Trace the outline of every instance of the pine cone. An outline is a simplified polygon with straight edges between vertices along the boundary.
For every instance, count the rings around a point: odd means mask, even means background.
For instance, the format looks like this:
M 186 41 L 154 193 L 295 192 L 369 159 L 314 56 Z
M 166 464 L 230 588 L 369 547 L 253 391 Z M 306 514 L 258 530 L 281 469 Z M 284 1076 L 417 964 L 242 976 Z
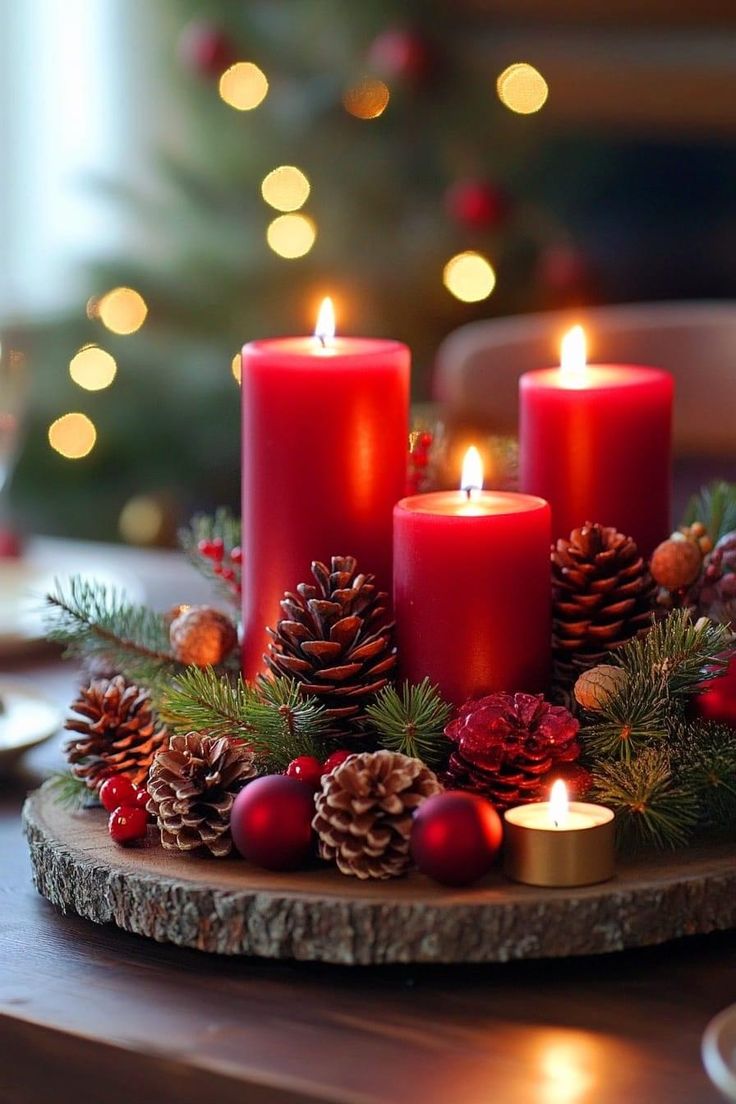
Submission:
M 583 527 L 572 531 L 569 540 L 559 539 L 552 549 L 554 681 L 557 690 L 569 691 L 582 671 L 605 661 L 608 652 L 649 626 L 654 605 L 655 587 L 645 562 L 632 539 L 617 532 L 615 528 L 586 523 Z
M 206 847 L 215 857 L 223 857 L 231 851 L 230 816 L 235 797 L 246 781 L 256 775 L 253 753 L 242 743 L 232 742 L 226 737 L 207 737 L 193 732 L 186 735 L 174 735 L 166 746 L 158 751 L 151 768 L 148 784 L 149 799 L 147 810 L 156 817 L 162 844 L 165 849 L 188 851 Z
M 109 679 L 96 679 L 80 691 L 80 696 L 70 707 L 81 717 L 68 719 L 64 728 L 79 735 L 65 744 L 65 752 L 75 777 L 84 780 L 90 790 L 97 791 L 106 777 L 115 774 L 125 774 L 137 786 L 145 783 L 154 755 L 164 742 L 168 732 L 155 713 L 147 690 L 128 682 L 121 674 Z
M 578 759 L 582 751 L 577 739 L 579 724 L 565 708 L 548 704 L 543 697 L 524 693 L 511 694 L 500 692 L 466 703 L 444 731 L 454 746 L 443 781 L 447 786 L 478 793 L 486 797 L 500 810 L 543 798 L 552 772 L 557 776 L 565 774 L 565 767 Z
M 736 532 L 728 532 L 720 539 L 713 550 L 705 559 L 703 574 L 692 590 L 690 597 L 696 608 L 698 613 L 722 624 L 736 625 Z
M 265 660 L 273 674 L 297 680 L 304 694 L 316 696 L 330 717 L 347 724 L 347 728 L 360 729 L 365 701 L 386 685 L 397 664 L 392 624 L 387 620 L 387 595 L 377 590 L 373 575 L 359 574 L 355 557 L 332 557 L 330 571 L 322 562 L 314 562 L 311 569 L 317 585 L 299 584 L 296 595 L 288 591 L 280 604 L 285 616 L 274 629 L 268 628 L 271 641 Z
M 316 796 L 316 814 L 312 824 L 319 837 L 319 851 L 323 859 L 334 860 L 342 873 L 364 879 L 370 878 L 385 879 L 404 874 L 410 865 L 409 842 L 413 812 L 427 798 L 441 791 L 442 787 L 434 773 L 419 760 L 386 750 L 352 755 L 323 779 L 322 789 Z

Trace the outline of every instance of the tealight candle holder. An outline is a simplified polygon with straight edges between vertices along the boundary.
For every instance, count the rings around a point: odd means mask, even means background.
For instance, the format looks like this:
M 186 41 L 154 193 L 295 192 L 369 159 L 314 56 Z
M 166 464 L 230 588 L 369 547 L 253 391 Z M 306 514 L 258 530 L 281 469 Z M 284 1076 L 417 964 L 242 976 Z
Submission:
M 506 875 L 514 881 L 536 886 L 560 888 L 589 885 L 609 880 L 615 873 L 615 848 L 614 815 L 609 808 L 591 803 L 569 802 L 564 782 L 559 780 L 553 785 L 549 801 L 514 807 L 504 814 L 505 841 L 504 868 Z

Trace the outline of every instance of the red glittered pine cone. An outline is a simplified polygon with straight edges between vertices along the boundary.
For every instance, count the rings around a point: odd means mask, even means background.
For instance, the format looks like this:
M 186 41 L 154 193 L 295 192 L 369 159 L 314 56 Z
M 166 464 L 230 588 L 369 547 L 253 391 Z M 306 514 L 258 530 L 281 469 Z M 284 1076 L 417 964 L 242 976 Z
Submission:
M 466 703 L 444 732 L 454 745 L 444 780 L 446 786 L 478 793 L 487 798 L 499 809 L 543 799 L 553 777 L 565 775 L 565 765 L 575 762 L 582 753 L 578 737 L 579 724 L 566 708 L 548 704 L 541 695 L 499 692 Z

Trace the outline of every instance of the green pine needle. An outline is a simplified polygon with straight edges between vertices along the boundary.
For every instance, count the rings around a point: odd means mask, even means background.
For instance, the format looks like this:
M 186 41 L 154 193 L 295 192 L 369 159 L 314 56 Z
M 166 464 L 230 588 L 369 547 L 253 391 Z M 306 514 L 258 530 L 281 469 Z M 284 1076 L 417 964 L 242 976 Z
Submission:
M 716 481 L 705 487 L 690 499 L 683 518 L 683 526 L 689 526 L 696 522 L 702 523 L 714 543 L 726 534 L 736 529 L 736 484 L 723 481 Z
M 94 797 L 84 781 L 75 777 L 70 771 L 59 771 L 51 774 L 47 782 L 47 786 L 51 791 L 55 802 L 60 805 L 72 811 L 79 810 L 95 802 Z
M 662 848 L 675 848 L 683 846 L 688 842 L 698 821 L 698 800 L 688 788 L 674 781 L 668 755 L 664 751 L 648 750 L 629 762 L 598 763 L 593 772 L 594 781 L 592 792 L 596 800 L 614 810 L 616 817 L 617 836 L 622 850 L 637 851 L 651 847 Z
M 422 760 L 430 766 L 440 766 L 446 761 L 450 745 L 443 732 L 451 714 L 451 707 L 441 699 L 437 688 L 426 677 L 419 685 L 404 683 L 400 691 L 391 685 L 384 688 L 366 708 L 366 714 L 383 747 Z
M 682 784 L 698 796 L 701 807 L 701 820 L 708 829 L 733 832 L 736 827 L 736 731 L 728 726 L 708 721 L 696 721 L 682 724 L 673 739 L 673 764 L 676 775 Z
M 704 618 L 694 621 L 688 609 L 677 609 L 655 624 L 642 636 L 634 639 L 612 652 L 612 659 L 627 671 L 631 680 L 643 680 L 653 685 L 660 684 L 663 692 L 673 697 L 690 695 L 703 680 L 719 677 L 725 669 L 734 647 L 733 639 L 727 627 Z

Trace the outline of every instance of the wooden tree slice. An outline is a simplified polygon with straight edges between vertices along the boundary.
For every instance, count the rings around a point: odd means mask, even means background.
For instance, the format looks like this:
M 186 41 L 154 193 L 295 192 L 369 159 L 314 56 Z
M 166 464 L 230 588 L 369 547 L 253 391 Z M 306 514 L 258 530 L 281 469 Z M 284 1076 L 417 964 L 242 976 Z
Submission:
M 101 809 L 72 813 L 56 805 L 47 787 L 30 795 L 23 813 L 37 890 L 63 911 L 72 911 L 98 923 L 114 923 L 126 930 L 161 941 L 214 953 L 308 960 L 345 964 L 483 962 L 608 952 L 736 926 L 736 858 L 732 845 L 721 845 L 622 864 L 616 879 L 602 885 L 569 890 L 539 889 L 511 884 L 498 872 L 471 889 L 448 890 L 417 874 L 387 882 L 361 882 L 325 868 L 280 875 L 256 869 L 239 859 L 217 860 L 163 852 L 152 829 L 144 847 L 123 850 L 110 841 Z

